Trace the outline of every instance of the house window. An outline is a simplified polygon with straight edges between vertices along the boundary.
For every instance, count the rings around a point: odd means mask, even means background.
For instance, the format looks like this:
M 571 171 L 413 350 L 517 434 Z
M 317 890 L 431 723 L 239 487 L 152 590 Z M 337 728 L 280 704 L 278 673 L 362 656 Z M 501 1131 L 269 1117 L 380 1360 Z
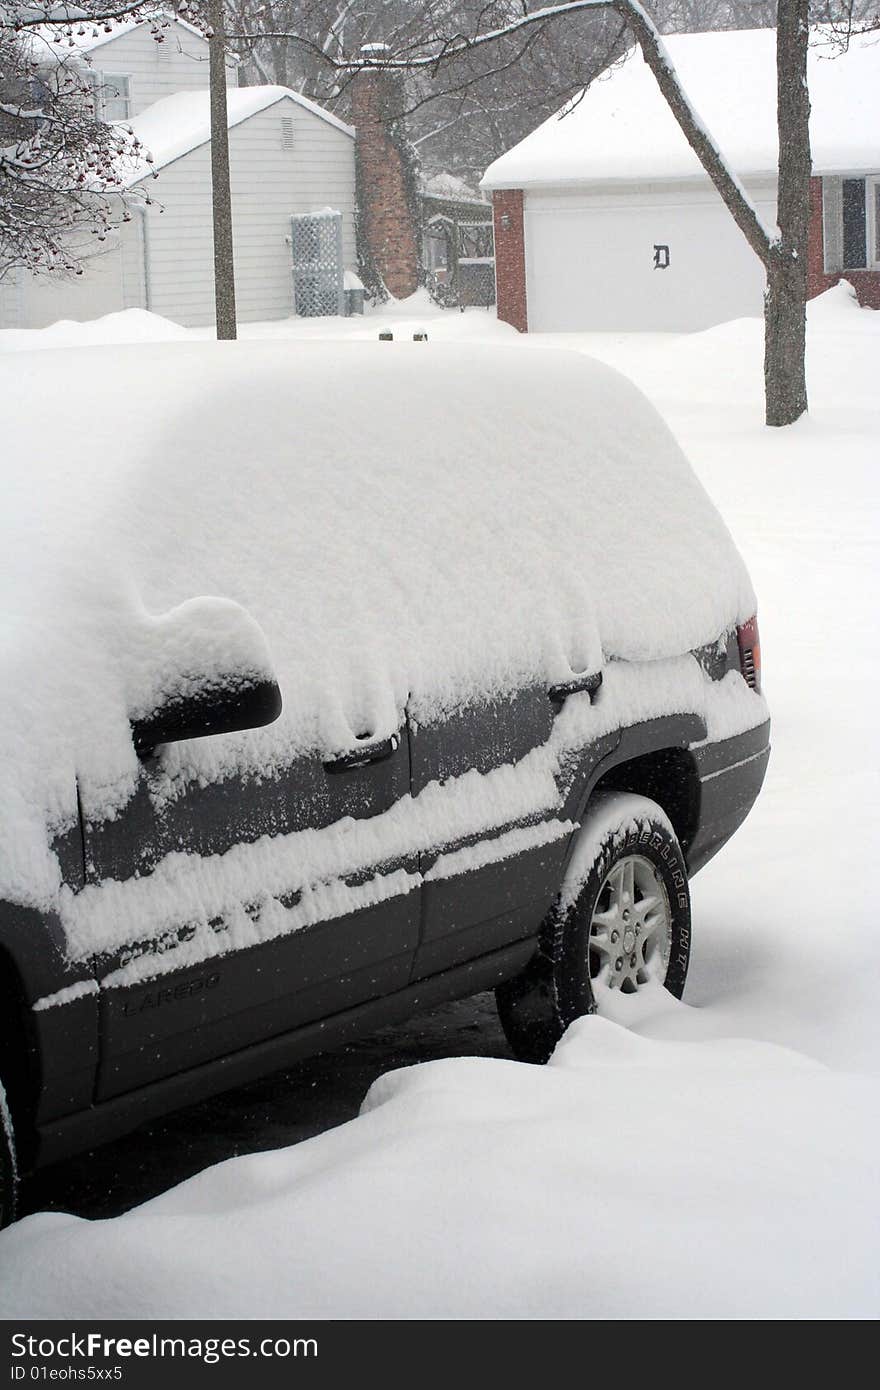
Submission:
M 866 178 L 830 177 L 823 178 L 823 226 L 826 273 L 851 270 L 880 269 L 880 175 L 873 175 Z
M 281 148 L 284 150 L 292 150 L 294 147 L 294 122 L 292 117 L 283 117 L 281 120 Z
M 53 95 L 53 88 L 50 74 L 37 71 L 27 81 L 28 98 L 33 105 L 40 106 L 51 102 Z
M 130 118 L 131 112 L 130 79 L 128 75 L 105 73 L 99 74 L 98 82 L 103 117 L 105 121 L 125 120 Z
M 842 186 L 843 247 L 843 269 L 865 269 L 867 261 L 866 214 L 867 205 L 865 180 L 857 179 L 844 179 Z

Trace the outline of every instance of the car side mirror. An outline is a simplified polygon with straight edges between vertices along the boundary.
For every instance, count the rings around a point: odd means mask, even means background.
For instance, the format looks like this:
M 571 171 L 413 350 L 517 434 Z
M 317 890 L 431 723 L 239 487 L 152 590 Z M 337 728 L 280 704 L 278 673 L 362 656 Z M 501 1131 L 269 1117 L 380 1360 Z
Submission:
M 277 719 L 282 709 L 281 693 L 275 679 L 243 682 L 230 677 L 228 681 L 212 681 L 185 693 L 175 694 L 148 715 L 131 721 L 133 742 L 138 757 L 143 760 L 151 756 L 160 744 L 265 726 Z
M 221 598 L 194 598 L 163 614 L 154 617 L 146 614 L 136 630 L 138 686 L 129 696 L 129 720 L 136 753 L 143 761 L 162 744 L 261 727 L 273 722 L 281 713 L 282 701 L 265 638 L 257 622 L 236 602 Z

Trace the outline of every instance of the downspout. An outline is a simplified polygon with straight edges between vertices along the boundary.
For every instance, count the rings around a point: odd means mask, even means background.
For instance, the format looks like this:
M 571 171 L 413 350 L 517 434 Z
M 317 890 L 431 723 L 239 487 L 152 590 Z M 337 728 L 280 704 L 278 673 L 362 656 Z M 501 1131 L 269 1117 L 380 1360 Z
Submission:
M 144 297 L 145 302 L 144 306 L 146 310 L 152 312 L 152 289 L 150 243 L 150 238 L 148 216 L 148 208 L 141 202 L 137 207 L 141 218 Z

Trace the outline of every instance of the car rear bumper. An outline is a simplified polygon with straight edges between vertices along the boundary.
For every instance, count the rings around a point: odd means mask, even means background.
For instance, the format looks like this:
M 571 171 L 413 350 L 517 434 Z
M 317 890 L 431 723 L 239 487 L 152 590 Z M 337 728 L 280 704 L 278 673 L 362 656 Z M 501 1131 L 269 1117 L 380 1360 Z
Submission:
M 733 738 L 696 745 L 691 748 L 698 774 L 700 792 L 697 828 L 685 850 L 690 877 L 712 858 L 742 823 L 755 801 L 763 783 L 770 752 L 769 735 L 771 722 L 767 720 L 759 726 Z

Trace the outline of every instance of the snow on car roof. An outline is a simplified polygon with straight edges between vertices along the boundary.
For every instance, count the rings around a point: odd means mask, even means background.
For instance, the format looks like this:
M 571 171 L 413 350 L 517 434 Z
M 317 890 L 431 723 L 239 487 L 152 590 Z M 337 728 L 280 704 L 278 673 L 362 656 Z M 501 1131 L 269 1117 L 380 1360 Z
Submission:
M 0 385 L 16 402 L 7 433 L 6 499 L 0 541 L 5 577 L 4 659 L 0 665 L 0 759 L 14 788 L 0 808 L 13 818 L 17 885 L 36 874 L 41 852 L 26 822 L 63 823 L 78 779 L 86 814 L 100 818 L 124 806 L 138 777 L 128 718 L 146 709 L 176 650 L 211 677 L 242 661 L 259 670 L 266 642 L 285 702 L 281 719 L 266 729 L 175 745 L 172 762 L 183 780 L 267 769 L 307 750 L 342 751 L 366 731 L 379 740 L 396 731 L 408 701 L 420 719 L 529 684 L 554 684 L 618 658 L 653 662 L 711 641 L 755 611 L 754 593 L 730 535 L 659 414 L 624 376 L 577 354 L 455 344 L 243 342 L 151 345 L 38 354 L 9 354 L 0 365 Z M 661 691 L 659 702 L 690 709 L 700 668 L 688 660 L 685 686 Z M 633 718 L 652 716 L 663 673 L 635 691 Z M 254 619 L 252 630 L 235 624 L 236 603 Z
M 664 99 L 639 49 L 592 83 L 584 95 L 552 117 L 489 166 L 480 185 L 486 189 L 527 187 L 589 180 L 613 182 L 707 178 Z M 775 29 L 672 35 L 663 41 L 690 100 L 731 167 L 741 177 L 775 175 L 778 162 Z M 814 30 L 808 58 L 808 78 L 812 108 L 810 124 L 814 173 L 852 173 L 880 169 L 880 47 L 875 36 L 853 37 L 848 52 L 840 54 L 819 29 Z

